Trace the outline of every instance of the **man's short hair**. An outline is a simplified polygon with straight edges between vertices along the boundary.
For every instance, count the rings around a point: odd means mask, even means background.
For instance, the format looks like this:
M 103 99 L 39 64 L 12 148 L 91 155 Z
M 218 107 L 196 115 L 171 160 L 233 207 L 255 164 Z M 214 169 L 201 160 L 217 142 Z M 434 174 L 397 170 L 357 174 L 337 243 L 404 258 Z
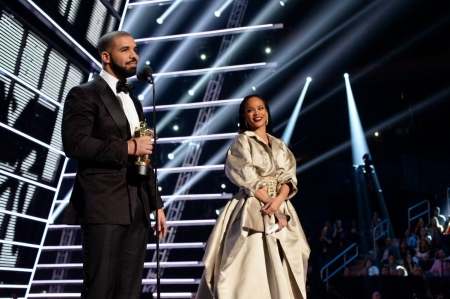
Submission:
M 114 45 L 114 40 L 118 37 L 127 36 L 131 36 L 128 32 L 122 31 L 111 31 L 102 36 L 99 41 L 97 46 L 100 57 L 104 51 L 108 52 Z

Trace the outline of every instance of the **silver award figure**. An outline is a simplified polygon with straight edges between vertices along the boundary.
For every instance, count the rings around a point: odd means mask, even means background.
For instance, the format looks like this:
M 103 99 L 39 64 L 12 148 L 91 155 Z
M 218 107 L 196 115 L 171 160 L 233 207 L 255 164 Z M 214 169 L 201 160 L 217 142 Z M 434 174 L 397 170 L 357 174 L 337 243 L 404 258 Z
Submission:
M 150 177 L 150 171 L 152 171 L 150 163 L 150 159 L 149 155 L 145 154 L 146 155 L 137 156 L 135 164 L 137 171 L 139 175 L 144 176 L 148 178 Z M 139 127 L 136 128 L 134 134 L 134 138 L 142 137 L 143 136 L 147 136 L 154 137 L 154 131 L 150 129 L 145 121 L 141 121 L 139 124 Z

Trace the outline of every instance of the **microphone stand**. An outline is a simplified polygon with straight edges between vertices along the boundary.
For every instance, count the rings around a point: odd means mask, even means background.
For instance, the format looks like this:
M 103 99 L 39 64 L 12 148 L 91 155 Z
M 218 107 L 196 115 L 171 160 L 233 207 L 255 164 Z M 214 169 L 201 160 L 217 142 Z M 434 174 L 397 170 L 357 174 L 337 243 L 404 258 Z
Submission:
M 154 149 L 153 151 L 154 155 L 153 164 L 155 179 L 155 204 L 156 210 L 155 217 L 156 225 L 155 223 L 156 239 L 156 277 L 157 295 L 157 299 L 160 299 L 161 290 L 160 273 L 160 265 L 159 250 L 160 252 L 159 243 L 159 226 L 158 191 L 157 166 L 157 146 L 156 148 L 157 141 L 156 118 L 156 93 L 154 79 L 152 75 L 150 75 L 147 82 L 152 85 L 152 93 L 153 99 L 152 103 L 153 109 L 153 129 L 155 134 L 154 139 Z
M 153 152 L 155 157 L 153 160 L 153 165 L 155 180 L 155 200 L 155 209 L 156 207 L 155 217 L 156 225 L 155 223 L 156 241 L 156 278 L 157 294 L 157 298 L 160 299 L 160 290 L 161 286 L 160 279 L 160 265 L 159 252 L 160 248 L 159 243 L 159 233 L 160 227 L 159 223 L 158 202 L 158 194 L 157 163 L 157 150 L 156 143 L 157 145 L 156 116 L 156 93 L 153 75 L 152 74 L 153 72 L 151 68 L 145 65 L 142 73 L 137 73 L 137 79 L 140 81 L 146 82 L 154 86 L 152 87 L 153 103 L 153 119 L 154 141 L 154 148 Z

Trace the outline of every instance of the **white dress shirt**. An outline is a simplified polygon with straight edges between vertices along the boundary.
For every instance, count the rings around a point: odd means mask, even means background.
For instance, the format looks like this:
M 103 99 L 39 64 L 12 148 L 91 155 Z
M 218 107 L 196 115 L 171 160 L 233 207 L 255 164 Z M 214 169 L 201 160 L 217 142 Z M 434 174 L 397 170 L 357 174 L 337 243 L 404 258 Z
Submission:
M 128 121 L 130 126 L 131 134 L 133 137 L 135 129 L 139 127 L 139 118 L 137 113 L 136 108 L 129 94 L 122 91 L 117 94 L 116 87 L 117 83 L 119 80 L 115 77 L 108 73 L 102 69 L 99 75 L 104 79 L 117 97 L 120 102 Z

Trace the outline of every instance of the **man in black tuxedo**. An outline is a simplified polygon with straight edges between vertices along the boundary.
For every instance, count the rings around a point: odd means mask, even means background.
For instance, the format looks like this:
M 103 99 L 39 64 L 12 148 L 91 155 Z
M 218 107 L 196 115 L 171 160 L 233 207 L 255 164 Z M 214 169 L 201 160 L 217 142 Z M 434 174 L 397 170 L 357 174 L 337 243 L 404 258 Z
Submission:
M 81 298 L 93 299 L 140 298 L 142 278 L 151 212 L 158 213 L 159 225 L 159 237 L 164 237 L 167 230 L 166 221 L 160 196 L 155 201 L 156 187 L 154 172 L 150 171 L 150 179 L 142 179 L 136 172 L 134 165 L 137 156 L 152 153 L 152 139 L 148 136 L 132 138 L 132 134 L 144 117 L 141 103 L 129 93 L 129 86 L 123 85 L 128 77 L 135 75 L 139 57 L 134 39 L 127 32 L 116 31 L 105 34 L 99 41 L 98 48 L 101 57 L 103 68 L 99 75 L 91 81 L 73 88 L 68 94 L 65 103 L 62 124 L 62 136 L 65 153 L 70 158 L 78 160 L 78 168 L 70 201 L 64 216 L 64 224 L 81 224 L 82 231 L 83 263 L 84 279 Z

